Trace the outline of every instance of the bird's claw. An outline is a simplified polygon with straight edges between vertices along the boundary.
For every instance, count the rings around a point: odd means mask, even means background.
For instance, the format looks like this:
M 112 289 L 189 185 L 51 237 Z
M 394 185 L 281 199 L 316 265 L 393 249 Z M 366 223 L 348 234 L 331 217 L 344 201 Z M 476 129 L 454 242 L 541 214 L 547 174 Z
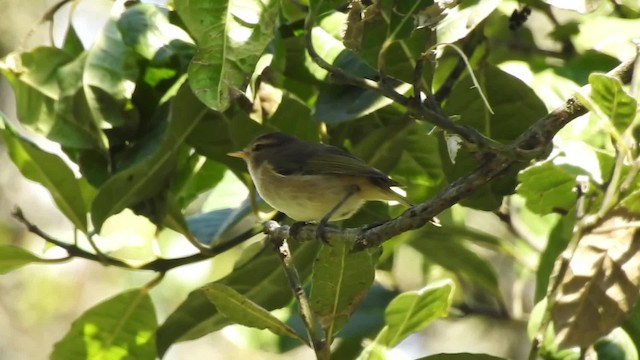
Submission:
M 327 238 L 326 228 L 326 224 L 321 222 L 316 229 L 316 239 L 322 242 L 323 244 L 331 246 Z

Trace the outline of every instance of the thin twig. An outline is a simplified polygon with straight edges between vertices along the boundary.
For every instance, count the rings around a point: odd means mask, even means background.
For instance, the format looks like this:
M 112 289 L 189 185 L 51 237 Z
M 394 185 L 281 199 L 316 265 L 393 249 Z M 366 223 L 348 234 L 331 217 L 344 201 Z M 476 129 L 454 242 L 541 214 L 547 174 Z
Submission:
M 320 56 L 313 45 L 312 36 L 312 32 L 314 25 L 315 12 L 311 9 L 305 21 L 305 40 L 307 51 L 314 62 L 319 66 L 327 71 L 336 80 L 368 90 L 376 92 L 392 100 L 396 103 L 403 106 L 410 112 L 420 120 L 427 121 L 445 130 L 460 136 L 470 144 L 474 144 L 484 151 L 499 152 L 504 151 L 504 147 L 481 134 L 474 129 L 456 124 L 445 115 L 432 110 L 421 103 L 417 104 L 410 98 L 399 93 L 391 87 L 384 85 L 384 82 L 378 82 L 368 79 L 354 76 L 337 67 L 330 64 Z
M 224 242 L 213 246 L 205 253 L 200 252 L 188 256 L 177 258 L 158 258 L 139 266 L 133 266 L 121 260 L 108 256 L 105 254 L 100 255 L 85 250 L 74 244 L 66 242 L 53 238 L 27 219 L 19 208 L 16 208 L 13 213 L 13 217 L 25 226 L 28 231 L 42 238 L 42 239 L 67 251 L 69 258 L 76 257 L 98 262 L 106 266 L 113 266 L 133 270 L 149 270 L 159 272 L 165 272 L 177 267 L 209 259 L 218 255 L 245 241 L 249 238 L 261 232 L 263 226 L 257 225 L 238 235 Z M 57 262 L 67 260 L 67 256 L 66 258 L 51 260 Z
M 310 304 L 303 287 L 288 246 L 287 239 L 289 227 L 279 226 L 278 222 L 271 221 L 267 221 L 264 225 L 268 240 L 272 244 L 274 249 L 278 254 L 281 260 L 287 279 L 296 299 L 297 306 L 306 329 L 310 342 L 318 360 L 329 360 L 330 348 L 317 330 L 315 318 L 310 306 Z

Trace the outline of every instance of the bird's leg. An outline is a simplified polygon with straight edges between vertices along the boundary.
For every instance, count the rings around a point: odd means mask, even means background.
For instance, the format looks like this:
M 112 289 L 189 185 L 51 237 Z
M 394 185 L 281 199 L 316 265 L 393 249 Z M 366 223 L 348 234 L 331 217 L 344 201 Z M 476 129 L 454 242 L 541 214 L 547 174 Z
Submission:
M 316 238 L 329 246 L 329 243 L 326 238 L 326 227 L 328 222 L 331 218 L 346 202 L 349 198 L 361 190 L 358 185 L 353 185 L 348 188 L 347 192 L 343 198 L 321 219 L 318 225 L 316 232 Z

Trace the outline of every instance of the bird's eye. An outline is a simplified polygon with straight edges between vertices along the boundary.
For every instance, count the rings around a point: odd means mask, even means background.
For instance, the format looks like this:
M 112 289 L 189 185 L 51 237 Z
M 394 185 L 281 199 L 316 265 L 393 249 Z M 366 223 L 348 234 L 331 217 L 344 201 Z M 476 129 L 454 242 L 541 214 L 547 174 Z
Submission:
M 267 144 L 259 143 L 257 144 L 255 144 L 252 149 L 253 152 L 258 152 L 264 149 L 266 145 Z

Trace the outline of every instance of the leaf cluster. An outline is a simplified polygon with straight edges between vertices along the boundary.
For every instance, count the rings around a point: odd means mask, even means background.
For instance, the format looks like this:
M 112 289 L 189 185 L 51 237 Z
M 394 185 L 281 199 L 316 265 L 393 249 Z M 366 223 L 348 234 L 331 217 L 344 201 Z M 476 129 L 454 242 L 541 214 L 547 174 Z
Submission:
M 270 331 L 278 337 L 268 347 L 280 353 L 305 344 L 320 358 L 386 359 L 403 340 L 441 318 L 476 313 L 486 317 L 525 319 L 503 289 L 507 271 L 523 279 L 536 277 L 535 308 L 530 315 L 531 358 L 577 358 L 621 348 L 626 358 L 638 358 L 640 328 L 637 220 L 640 209 L 638 130 L 638 64 L 632 59 L 605 74 L 619 62 L 609 53 L 584 49 L 579 33 L 592 22 L 640 17 L 640 8 L 632 2 L 594 10 L 561 24 L 548 2 L 525 2 L 532 16 L 546 17 L 555 25 L 546 46 L 526 19 L 520 27 L 509 30 L 510 5 L 496 0 L 443 1 L 233 0 L 175 0 L 169 8 L 134 2 L 114 11 L 89 45 L 82 43 L 71 21 L 60 46 L 40 46 L 27 51 L 15 51 L 0 60 L 0 73 L 9 81 L 16 97 L 17 122 L 1 114 L 0 135 L 12 161 L 24 177 L 43 185 L 74 228 L 74 241 L 54 239 L 16 210 L 16 218 L 45 241 L 67 251 L 67 258 L 41 258 L 18 246 L 0 245 L 0 273 L 5 274 L 31 263 L 55 263 L 78 257 L 134 271 L 153 271 L 158 275 L 142 288 L 125 291 L 92 307 L 77 319 L 51 352 L 52 359 L 162 358 L 174 343 L 195 339 L 234 324 Z M 407 196 L 417 206 L 406 211 L 392 204 L 370 203 L 338 229 L 328 229 L 329 245 L 304 240 L 314 236 L 316 225 L 303 225 L 297 232 L 251 193 L 239 206 L 229 207 L 219 196 L 228 192 L 228 177 L 252 189 L 244 163 L 225 154 L 242 148 L 257 135 L 280 130 L 310 141 L 323 141 L 346 149 L 405 185 Z M 149 257 L 141 263 L 102 250 L 98 241 L 106 223 L 130 211 L 151 221 L 160 232 L 175 231 L 192 247 L 192 256 Z M 159 324 L 150 288 L 164 285 L 163 274 L 180 266 L 211 259 L 233 248 L 239 249 L 232 272 L 216 281 L 199 285 Z M 436 354 L 423 359 L 492 359 L 489 354 L 469 354 L 458 348 L 458 354 Z M 255 241 L 263 219 L 274 217 L 281 222 L 265 226 L 266 241 Z M 556 99 L 550 95 L 566 90 L 566 82 L 590 85 Z M 209 193 L 215 209 L 201 213 L 200 199 Z M 41 138 L 58 145 L 57 153 L 44 150 Z M 443 227 L 424 226 L 438 213 Z M 510 267 L 500 269 L 490 258 L 506 259 Z M 472 225 L 474 215 L 496 225 Z

